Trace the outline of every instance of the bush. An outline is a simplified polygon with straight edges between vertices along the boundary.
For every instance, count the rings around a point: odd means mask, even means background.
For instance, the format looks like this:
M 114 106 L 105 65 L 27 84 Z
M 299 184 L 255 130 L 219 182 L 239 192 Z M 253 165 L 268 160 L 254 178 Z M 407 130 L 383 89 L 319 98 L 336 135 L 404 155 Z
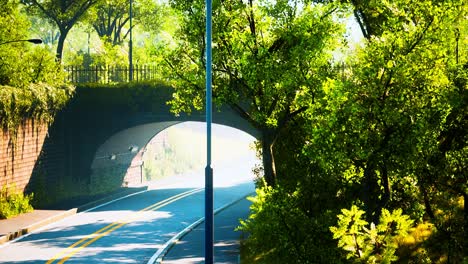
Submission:
M 330 230 L 333 234 L 333 238 L 338 240 L 338 246 L 347 252 L 346 259 L 353 259 L 355 263 L 391 263 L 399 260 L 395 252 L 399 246 L 398 241 L 408 235 L 414 222 L 407 216 L 402 214 L 402 209 L 397 209 L 391 212 L 383 208 L 378 224 L 371 223 L 370 225 L 362 218 L 365 213 L 365 211 L 359 209 L 357 206 L 353 205 L 350 210 L 343 209 L 342 214 L 337 216 L 339 220 L 337 226 L 330 227 Z
M 33 210 L 33 207 L 31 206 L 31 202 L 33 198 L 33 194 L 25 195 L 21 192 L 17 191 L 15 187 L 10 187 L 4 186 L 0 192 L 0 219 L 5 219 L 10 218 L 19 214 L 29 212 Z
M 11 132 L 17 128 L 21 122 L 27 119 L 32 119 L 44 122 L 45 123 L 51 123 L 56 113 L 64 107 L 72 96 L 74 92 L 74 87 L 69 85 L 54 86 L 46 83 L 41 83 L 39 84 L 30 84 L 29 86 L 20 88 L 16 87 L 0 85 L 0 127 Z
M 341 255 L 336 247 L 328 228 L 334 219 L 334 214 L 327 212 L 310 217 L 300 208 L 299 204 L 302 198 L 298 191 L 289 193 L 282 188 L 278 186 L 274 188 L 268 187 L 258 188 L 256 197 L 249 198 L 253 203 L 251 207 L 251 214 L 246 221 L 241 221 L 241 225 L 238 229 L 246 233 L 250 236 L 242 242 L 242 263 L 266 263 L 270 264 L 279 263 L 342 263 Z

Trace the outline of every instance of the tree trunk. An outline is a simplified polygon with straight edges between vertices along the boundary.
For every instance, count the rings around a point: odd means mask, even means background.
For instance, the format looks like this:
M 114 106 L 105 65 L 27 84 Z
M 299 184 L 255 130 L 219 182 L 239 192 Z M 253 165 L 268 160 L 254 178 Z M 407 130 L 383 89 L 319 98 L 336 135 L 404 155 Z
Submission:
M 56 53 L 56 60 L 57 62 L 61 62 L 62 60 L 64 44 L 66 37 L 69 31 L 70 30 L 64 29 L 60 29 L 60 34 L 58 40 L 57 48 Z
M 377 175 L 375 171 L 375 165 L 374 167 L 373 157 L 371 157 L 366 163 L 364 170 L 364 177 L 362 185 L 361 196 L 364 203 L 364 207 L 366 212 L 366 221 L 371 222 L 377 223 L 380 212 L 378 212 L 379 197 L 380 193 L 380 188 L 377 179 Z
M 380 210 L 386 207 L 390 201 L 392 197 L 391 196 L 391 187 L 388 175 L 388 170 L 386 164 L 384 159 L 382 166 L 381 167 L 381 178 L 384 190 L 384 193 L 381 200 L 378 213 Z
M 465 250 L 468 249 L 468 210 L 467 206 L 468 200 L 468 195 L 467 193 L 463 193 L 464 203 L 464 234 L 465 232 L 464 239 L 464 246 Z
M 275 186 L 276 182 L 276 173 L 274 155 L 273 149 L 275 140 L 275 136 L 273 131 L 269 129 L 263 129 L 261 133 L 262 133 L 261 146 L 262 144 L 262 154 L 264 173 L 264 177 L 266 182 L 268 186 Z
M 380 169 L 381 183 L 384 191 L 381 195 L 380 193 L 381 198 L 379 200 L 378 197 L 380 195 L 376 195 L 373 199 L 377 198 L 376 203 L 376 207 L 374 211 L 373 221 L 375 224 L 379 220 L 381 215 L 382 209 L 387 207 L 391 199 L 391 187 L 388 175 L 388 170 L 384 160 L 383 164 L 381 164 Z M 378 187 L 378 183 L 376 183 L 376 187 L 373 188 L 381 189 Z M 386 160 L 389 157 L 385 157 Z
M 425 207 L 426 214 L 428 215 L 430 219 L 434 221 L 435 220 L 435 216 L 431 205 L 429 195 L 427 189 L 427 185 L 424 177 L 428 177 L 429 176 L 429 172 L 426 168 L 423 172 L 424 172 L 424 174 L 418 178 L 418 186 L 423 195 L 423 199 Z

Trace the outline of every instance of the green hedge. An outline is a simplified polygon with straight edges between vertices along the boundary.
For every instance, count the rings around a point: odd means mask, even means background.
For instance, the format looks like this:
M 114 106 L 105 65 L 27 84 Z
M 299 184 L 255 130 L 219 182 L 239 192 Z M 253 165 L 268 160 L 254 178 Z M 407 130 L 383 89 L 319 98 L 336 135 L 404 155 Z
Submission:
M 80 95 L 70 102 L 75 106 L 73 107 L 84 108 L 89 111 L 98 111 L 129 112 L 137 112 L 141 111 L 148 112 L 160 112 L 162 107 L 167 106 L 160 101 L 166 101 L 172 98 L 172 88 L 166 84 L 160 81 L 146 81 L 144 82 L 133 82 L 127 83 L 105 84 L 94 83 L 82 84 L 78 84 L 76 88 L 76 93 Z
M 74 91 L 74 87 L 70 85 L 63 85 L 59 87 L 54 87 L 48 84 L 42 83 L 37 84 L 31 84 L 26 88 L 20 88 L 8 86 L 0 86 L 0 125 L 4 131 L 8 131 L 11 135 L 15 135 L 19 125 L 28 119 L 32 119 L 38 121 L 46 123 L 51 123 L 56 113 L 65 106 L 67 102 L 72 96 Z

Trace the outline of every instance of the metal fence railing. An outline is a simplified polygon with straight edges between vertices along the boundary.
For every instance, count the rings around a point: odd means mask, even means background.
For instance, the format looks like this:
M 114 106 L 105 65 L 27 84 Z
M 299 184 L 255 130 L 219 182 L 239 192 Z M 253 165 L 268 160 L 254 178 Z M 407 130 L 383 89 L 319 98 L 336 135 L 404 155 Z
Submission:
M 129 67 L 123 66 L 92 66 L 88 67 L 78 66 L 66 66 L 64 68 L 67 73 L 67 81 L 74 83 L 107 83 L 130 82 L 130 71 Z M 132 71 L 133 75 L 133 81 L 139 81 L 152 80 L 156 78 L 157 74 L 156 67 L 151 65 L 146 65 L 140 66 L 135 64 Z
M 64 68 L 67 74 L 67 81 L 74 83 L 115 83 L 130 82 L 130 71 L 128 66 L 91 66 L 87 67 L 79 66 L 65 66 Z M 132 70 L 133 74 L 133 81 L 140 81 L 153 80 L 158 78 L 157 67 L 153 65 L 134 65 Z M 343 64 L 333 65 L 331 69 L 338 78 L 345 80 L 349 78 L 352 74 L 351 72 L 352 68 L 348 65 Z

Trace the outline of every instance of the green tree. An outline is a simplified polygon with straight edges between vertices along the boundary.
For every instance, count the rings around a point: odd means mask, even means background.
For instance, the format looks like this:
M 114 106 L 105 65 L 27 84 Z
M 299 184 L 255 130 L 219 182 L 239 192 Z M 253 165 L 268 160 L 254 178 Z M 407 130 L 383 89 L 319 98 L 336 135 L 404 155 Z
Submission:
M 360 251 L 354 247 L 350 252 L 357 261 L 394 261 L 420 263 L 466 262 L 466 205 L 467 123 L 467 58 L 466 1 L 397 1 L 362 1 L 362 8 L 368 6 L 370 32 L 356 53 L 346 59 L 349 66 L 341 70 L 341 78 L 321 78 L 321 93 L 317 93 L 314 100 L 307 100 L 307 110 L 286 128 L 276 144 L 277 156 L 282 158 L 277 172 L 284 177 L 272 191 L 283 195 L 259 196 L 252 208 L 253 214 L 243 225 L 251 235 L 245 243 L 259 263 L 274 263 L 274 259 L 290 259 L 299 264 L 297 253 L 304 245 L 297 243 L 295 232 L 285 231 L 285 226 L 293 226 L 302 232 L 314 233 L 322 229 L 313 226 L 341 226 L 330 220 L 330 215 L 339 215 L 339 207 L 350 208 L 352 203 L 362 205 L 366 212 L 356 209 L 341 218 L 359 214 L 360 226 L 354 223 L 341 224 L 342 230 L 339 247 L 351 249 L 352 231 L 358 230 Z M 379 219 L 388 218 L 391 210 L 409 215 L 418 223 L 429 221 L 436 226 L 431 237 L 411 249 L 410 257 L 402 258 L 403 250 L 396 250 L 393 235 L 391 241 L 385 241 L 385 233 L 365 223 L 382 223 Z M 320 245 L 327 256 L 333 255 L 329 242 L 332 234 L 321 234 Z M 288 246 L 282 247 L 266 242 L 272 233 L 275 241 L 284 241 Z M 339 257 L 327 262 L 315 255 L 315 263 L 339 263 Z M 302 220 L 298 223 L 284 215 L 291 215 Z M 358 252 L 363 258 L 355 257 Z M 345 228 L 354 225 L 353 230 Z
M 105 38 L 114 45 L 120 45 L 128 36 L 130 31 L 129 20 L 129 0 L 120 0 L 116 1 L 103 1 L 99 3 L 92 8 L 93 13 L 91 16 L 90 20 L 93 27 L 101 38 Z M 163 10 L 152 0 L 133 0 L 132 17 L 132 27 L 140 25 L 157 33 L 161 22 Z
M 15 42 L 6 44 L 2 44 L 9 41 L 25 39 L 29 39 L 27 32 L 28 22 L 25 16 L 22 16 L 17 2 L 9 0 L 0 7 L 0 44 L 0 56 L 1 60 L 0 67 L 0 84 L 6 85 L 11 83 L 15 78 L 11 75 L 16 72 L 14 61 L 22 55 L 17 51 L 26 51 L 28 43 L 20 42 Z
M 213 37 L 213 95 L 216 105 L 227 104 L 241 116 L 261 132 L 261 148 L 265 179 L 269 185 L 275 185 L 276 175 L 274 148 L 281 131 L 285 129 L 295 118 L 306 110 L 309 102 L 320 93 L 322 81 L 330 74 L 331 51 L 335 48 L 342 33 L 342 28 L 333 18 L 332 13 L 336 10 L 336 6 L 321 4 L 309 5 L 299 1 L 257 1 L 251 0 L 246 2 L 232 1 L 214 2 Z M 178 46 L 165 61 L 169 67 L 166 71 L 176 88 L 174 98 L 171 102 L 173 112 L 190 112 L 193 107 L 199 111 L 203 106 L 205 66 L 204 54 L 206 45 L 205 41 L 204 10 L 203 1 L 194 1 L 175 0 L 170 3 L 181 15 L 180 30 L 174 38 Z
M 386 10 L 390 10 L 397 19 L 385 26 L 381 35 L 371 38 L 353 64 L 352 75 L 347 81 L 333 83 L 325 99 L 330 107 L 337 108 L 332 115 L 337 119 L 331 130 L 339 131 L 341 143 L 347 150 L 347 154 L 354 166 L 363 170 L 362 180 L 363 186 L 361 198 L 369 207 L 367 211 L 375 213 L 374 217 L 378 218 L 379 211 L 392 200 L 392 183 L 396 185 L 401 180 L 407 181 L 407 176 L 414 175 L 412 164 L 419 152 L 417 142 L 425 142 L 419 148 L 428 147 L 430 142 L 423 141 L 428 134 L 427 130 L 437 134 L 438 127 L 450 110 L 447 99 L 451 89 L 451 85 L 447 75 L 447 69 L 450 58 L 445 42 L 445 36 L 459 18 L 460 6 L 453 3 L 434 7 L 429 1 L 413 3 L 405 1 L 395 1 L 387 4 Z M 317 109 L 322 115 L 327 114 L 321 109 Z M 403 13 L 406 19 L 401 18 Z
M 14 42 L 0 45 L 0 85 L 5 85 L 22 88 L 28 87 L 30 83 L 38 83 L 45 82 L 51 84 L 62 84 L 64 76 L 59 70 L 60 68 L 53 60 L 52 54 L 42 45 L 35 45 L 25 42 Z M 0 43 L 17 40 L 22 40 L 31 38 L 27 31 L 30 26 L 29 21 L 18 1 L 13 0 L 9 0 L 0 6 Z
M 74 25 L 82 19 L 90 7 L 100 1 L 98 0 L 22 0 L 22 2 L 39 15 L 53 22 L 58 28 L 60 32 L 60 35 L 58 39 L 56 53 L 56 60 L 61 61 L 62 59 L 65 40 L 68 34 Z
M 343 3 L 348 4 L 351 6 L 354 16 L 360 27 L 362 34 L 367 39 L 382 35 L 387 30 L 391 28 L 395 30 L 402 30 L 401 26 L 410 23 L 417 25 L 429 17 L 418 17 L 422 11 L 430 7 L 436 7 L 440 5 L 448 4 L 452 1 L 437 1 L 439 0 L 421 1 L 418 3 L 411 3 L 405 0 L 382 1 L 374 0 L 339 0 Z M 460 1 L 456 1 L 452 4 L 456 5 L 456 2 L 460 3 Z M 427 12 L 426 15 L 431 16 Z
M 369 39 L 373 36 L 379 36 L 383 32 L 384 28 L 380 27 L 388 22 L 387 21 L 393 17 L 392 11 L 387 8 L 389 1 L 383 1 L 373 0 L 369 1 L 363 0 L 342 0 L 341 2 L 349 4 L 352 6 L 354 16 L 359 25 L 361 31 L 366 39 Z
M 467 154 L 467 114 L 466 58 L 466 53 L 460 53 L 456 43 L 466 43 L 466 24 L 467 4 L 463 1 L 437 2 L 427 1 L 381 1 L 373 6 L 386 16 L 378 30 L 367 39 L 362 49 L 350 61 L 351 67 L 344 71 L 349 76 L 343 80 L 330 80 L 324 85 L 325 96 L 308 109 L 309 129 L 314 133 L 304 151 L 313 161 L 331 169 L 343 185 L 338 194 L 363 201 L 366 209 L 366 220 L 374 222 L 378 220 L 383 208 L 402 208 L 416 219 L 430 219 L 438 228 L 439 241 L 442 246 L 434 254 L 444 255 L 455 262 L 463 260 L 463 249 L 466 245 L 466 207 L 460 206 L 460 199 L 466 199 L 468 178 L 466 174 Z
M 60 32 L 54 25 L 51 21 L 42 17 L 36 16 L 30 16 L 29 18 L 31 23 L 30 32 L 36 35 L 41 39 L 42 39 L 43 43 L 50 46 L 51 47 L 58 44 L 57 43 L 60 35 Z
M 21 15 L 20 11 L 21 11 L 17 1 L 9 0 L 2 4 L 0 8 L 1 14 L 0 21 L 1 25 L 0 30 L 0 43 L 3 43 L 12 40 L 24 39 L 28 32 L 27 33 L 28 22 L 25 16 Z M 17 45 L 16 43 L 12 45 Z
M 53 121 L 55 114 L 66 105 L 73 92 L 73 87 L 64 84 L 64 75 L 59 65 L 55 62 L 53 54 L 46 48 L 41 45 L 37 46 L 23 41 L 16 41 L 30 39 L 28 32 L 30 25 L 23 6 L 16 0 L 6 0 L 0 6 L 0 129 L 9 134 L 8 148 L 12 150 L 10 156 L 1 158 L 14 160 L 16 156 L 18 129 L 26 120 L 48 124 Z M 15 186 L 3 185 L 0 191 L 0 218 L 6 218 L 33 210 L 31 204 L 32 194 L 24 195 L 21 190 L 16 190 Z

